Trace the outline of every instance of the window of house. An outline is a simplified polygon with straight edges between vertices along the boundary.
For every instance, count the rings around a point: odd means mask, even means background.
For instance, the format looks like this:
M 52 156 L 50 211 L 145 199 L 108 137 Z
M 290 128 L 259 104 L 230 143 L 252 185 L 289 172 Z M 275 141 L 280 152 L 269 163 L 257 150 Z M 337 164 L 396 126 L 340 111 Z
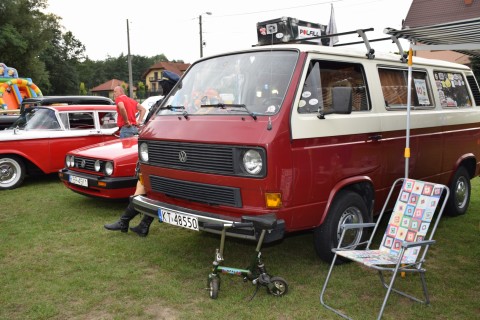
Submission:
M 403 69 L 383 68 L 378 69 L 384 99 L 386 107 L 391 109 L 400 108 L 402 109 L 407 107 L 408 79 L 408 71 Z M 433 101 L 426 71 L 412 71 L 411 104 L 412 107 L 423 108 L 433 108 Z
M 315 113 L 321 110 L 324 112 L 332 111 L 332 89 L 336 87 L 352 87 L 352 111 L 366 111 L 371 109 L 365 77 L 362 65 L 360 64 L 331 61 L 319 61 L 315 60 L 310 62 L 309 68 L 302 92 L 298 108 L 298 113 Z
M 467 89 L 466 82 L 462 74 L 458 73 L 450 72 L 438 71 L 434 71 L 435 82 L 439 94 L 441 106 L 444 107 L 471 107 L 472 103 Z

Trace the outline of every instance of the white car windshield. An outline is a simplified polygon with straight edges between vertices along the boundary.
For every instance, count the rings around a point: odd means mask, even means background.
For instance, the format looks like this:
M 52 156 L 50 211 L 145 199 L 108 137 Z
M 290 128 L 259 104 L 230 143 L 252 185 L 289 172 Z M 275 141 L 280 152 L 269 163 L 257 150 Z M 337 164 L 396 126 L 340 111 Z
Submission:
M 169 96 L 162 104 L 158 111 L 158 115 L 168 115 L 181 113 L 191 115 L 232 114 L 271 115 L 277 113 L 281 106 L 294 71 L 298 56 L 297 51 L 257 51 L 244 53 L 213 57 L 199 62 L 193 65 L 177 85 Z
M 11 125 L 9 129 L 16 129 L 14 128 L 29 130 L 44 130 L 46 129 L 55 130 L 62 129 L 59 123 L 54 110 L 43 108 L 28 108 L 23 112 L 15 122 Z

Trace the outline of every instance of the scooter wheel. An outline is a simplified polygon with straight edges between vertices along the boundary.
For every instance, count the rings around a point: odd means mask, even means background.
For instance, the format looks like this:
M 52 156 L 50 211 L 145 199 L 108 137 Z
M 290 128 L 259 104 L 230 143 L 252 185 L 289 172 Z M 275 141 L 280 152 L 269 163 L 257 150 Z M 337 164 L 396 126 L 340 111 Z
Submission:
M 273 277 L 270 279 L 270 283 L 267 288 L 268 292 L 269 293 L 275 296 L 279 297 L 285 295 L 288 291 L 288 286 L 287 281 L 280 277 Z
M 211 299 L 215 299 L 219 296 L 218 295 L 220 284 L 220 278 L 218 277 L 209 277 L 208 282 L 208 286 L 209 294 Z

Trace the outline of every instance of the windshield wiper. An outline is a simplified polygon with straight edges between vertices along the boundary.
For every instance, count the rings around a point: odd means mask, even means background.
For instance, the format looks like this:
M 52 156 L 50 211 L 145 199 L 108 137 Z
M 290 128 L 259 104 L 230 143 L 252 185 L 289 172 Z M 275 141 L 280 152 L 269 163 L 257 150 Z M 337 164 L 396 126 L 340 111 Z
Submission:
M 255 113 L 251 112 L 245 104 L 229 104 L 219 103 L 217 104 L 211 104 L 201 105 L 201 108 L 208 107 L 218 108 L 222 109 L 226 109 L 227 107 L 236 108 L 240 108 L 245 109 L 245 113 L 246 112 L 255 120 L 257 120 L 257 117 Z M 242 111 L 244 110 L 239 110 Z
M 165 109 L 173 111 L 178 111 L 183 110 L 182 114 L 186 120 L 187 119 L 188 119 L 189 114 L 186 110 L 184 106 L 176 106 L 168 105 L 166 106 L 162 106 L 158 109 L 161 110 L 165 110 Z
M 161 106 L 159 109 L 160 110 L 164 110 L 166 109 L 174 111 L 179 110 L 185 110 L 185 107 L 183 106 L 176 106 L 169 105 L 165 106 Z

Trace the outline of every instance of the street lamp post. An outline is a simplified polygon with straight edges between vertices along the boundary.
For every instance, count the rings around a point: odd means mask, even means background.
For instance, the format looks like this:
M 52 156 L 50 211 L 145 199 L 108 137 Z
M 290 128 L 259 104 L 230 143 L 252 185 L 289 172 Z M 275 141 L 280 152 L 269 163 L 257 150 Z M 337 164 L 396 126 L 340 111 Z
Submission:
M 199 16 L 199 26 L 200 44 L 200 58 L 204 57 L 203 56 L 203 44 L 204 46 L 203 39 L 202 22 L 202 15 L 201 13 Z M 213 15 L 212 14 L 211 12 L 206 12 L 202 14 Z
M 129 22 L 127 18 L 127 34 L 128 50 L 128 54 L 127 61 L 128 65 L 129 81 L 129 97 L 133 99 L 134 98 L 133 93 L 133 88 L 132 69 L 132 65 L 130 49 L 130 45 L 129 26 Z

